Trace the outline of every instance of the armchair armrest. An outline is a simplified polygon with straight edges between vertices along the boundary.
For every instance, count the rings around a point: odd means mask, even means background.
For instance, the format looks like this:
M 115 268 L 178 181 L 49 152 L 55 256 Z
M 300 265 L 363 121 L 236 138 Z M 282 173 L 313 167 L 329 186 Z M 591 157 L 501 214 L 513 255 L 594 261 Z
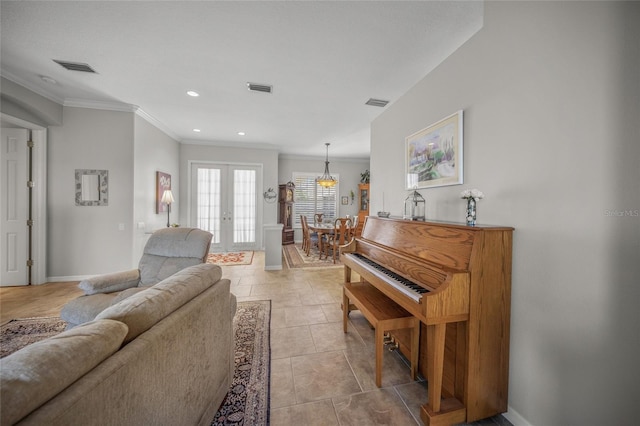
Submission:
M 83 280 L 79 283 L 78 287 L 84 291 L 85 295 L 90 295 L 98 293 L 108 293 L 120 291 L 137 286 L 140 280 L 140 273 L 138 269 L 133 269 L 135 270 L 123 271 L 98 276 Z

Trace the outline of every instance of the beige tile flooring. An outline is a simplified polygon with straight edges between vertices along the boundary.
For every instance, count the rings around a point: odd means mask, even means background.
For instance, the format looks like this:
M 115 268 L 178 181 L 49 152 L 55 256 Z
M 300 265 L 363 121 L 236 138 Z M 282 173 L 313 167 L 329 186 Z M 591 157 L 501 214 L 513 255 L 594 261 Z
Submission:
M 231 279 L 231 290 L 239 300 L 272 300 L 271 342 L 270 425 L 420 425 L 420 405 L 427 401 L 426 381 L 411 381 L 407 361 L 395 352 L 385 352 L 381 389 L 375 386 L 373 330 L 359 312 L 351 312 L 348 333 L 343 333 L 341 310 L 343 271 L 341 267 L 298 269 L 288 269 L 285 262 L 281 271 L 264 271 L 264 252 L 257 251 L 250 266 L 223 266 L 223 276 Z M 65 302 L 80 293 L 74 283 L 51 283 L 40 286 L 0 288 L 0 311 L 2 324 L 14 317 L 57 315 Z M 509 425 L 501 415 L 475 424 L 496 425 Z
M 271 337 L 271 425 L 399 425 L 421 425 L 420 407 L 427 400 L 427 383 L 423 380 L 412 382 L 407 361 L 396 352 L 385 352 L 381 389 L 375 386 L 375 362 L 374 331 L 359 312 L 351 312 L 347 334 L 343 333 L 341 312 L 343 267 L 296 269 L 285 268 L 280 271 L 263 271 L 264 252 L 256 252 L 252 265 L 225 267 L 223 275 L 231 280 L 233 292 L 239 300 L 272 300 Z M 474 423 L 488 425 L 509 425 L 508 421 L 500 416 Z

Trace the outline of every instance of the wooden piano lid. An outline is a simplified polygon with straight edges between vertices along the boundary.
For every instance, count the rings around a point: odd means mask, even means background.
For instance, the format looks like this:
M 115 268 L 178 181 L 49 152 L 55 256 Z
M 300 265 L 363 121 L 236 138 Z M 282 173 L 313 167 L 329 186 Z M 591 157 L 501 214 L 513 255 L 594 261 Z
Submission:
M 396 221 L 412 223 L 420 223 L 436 225 L 441 226 L 445 226 L 458 227 L 470 230 L 476 229 L 481 230 L 514 230 L 514 228 L 509 226 L 505 226 L 486 224 L 477 224 L 473 226 L 466 225 L 466 223 L 449 221 L 435 220 L 431 219 L 422 221 L 415 221 L 404 219 L 400 216 L 389 216 L 388 218 L 384 218 L 375 216 L 368 216 L 367 219 L 371 219 L 389 221 Z

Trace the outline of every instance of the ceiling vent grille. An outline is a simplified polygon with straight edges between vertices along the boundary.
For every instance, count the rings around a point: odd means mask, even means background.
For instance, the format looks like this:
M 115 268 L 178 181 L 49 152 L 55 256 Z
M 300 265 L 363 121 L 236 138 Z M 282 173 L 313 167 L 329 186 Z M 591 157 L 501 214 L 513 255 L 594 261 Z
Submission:
M 385 107 L 389 102 L 389 101 L 371 98 L 365 103 L 367 105 L 379 107 Z
M 272 93 L 273 88 L 274 87 L 270 85 L 251 83 L 247 83 L 248 89 L 250 91 L 260 92 L 267 93 Z
M 53 61 L 57 63 L 63 67 L 68 70 L 92 73 L 96 73 L 96 72 L 92 67 L 85 63 L 79 63 L 59 60 L 55 60 Z

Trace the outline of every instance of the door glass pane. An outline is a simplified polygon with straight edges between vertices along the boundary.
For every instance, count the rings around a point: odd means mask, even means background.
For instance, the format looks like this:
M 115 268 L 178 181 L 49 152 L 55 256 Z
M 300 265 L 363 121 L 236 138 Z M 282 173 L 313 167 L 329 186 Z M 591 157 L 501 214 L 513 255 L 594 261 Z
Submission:
M 212 244 L 220 243 L 221 235 L 220 231 L 221 191 L 221 182 L 220 169 L 198 168 L 197 185 L 197 227 L 212 233 L 213 237 Z
M 256 170 L 242 170 L 236 169 L 234 172 L 234 184 L 233 235 L 233 243 L 252 243 L 256 241 Z

